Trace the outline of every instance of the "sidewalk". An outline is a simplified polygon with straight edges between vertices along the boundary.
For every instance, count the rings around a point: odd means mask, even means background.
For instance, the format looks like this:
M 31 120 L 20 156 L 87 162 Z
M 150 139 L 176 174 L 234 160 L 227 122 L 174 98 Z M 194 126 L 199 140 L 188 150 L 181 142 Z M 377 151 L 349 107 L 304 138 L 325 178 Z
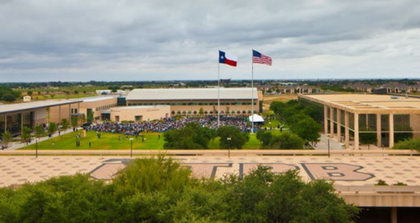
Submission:
M 26 146 L 35 144 L 37 141 L 39 142 L 43 141 L 59 136 L 58 131 L 50 137 L 47 136 L 39 138 L 32 138 L 31 143 L 28 144 L 20 142 L 11 142 L 8 144 L 8 148 L 3 150 L 14 150 L 19 149 Z M 61 131 L 60 134 L 61 135 L 67 134 L 73 132 L 73 129 L 71 128 L 68 129 L 64 131 Z M 79 129 L 80 128 L 76 129 L 79 130 Z
M 328 140 L 329 142 L 330 150 L 344 150 L 344 144 L 342 143 L 336 142 L 338 141 L 334 138 L 329 138 L 328 135 L 324 134 L 321 134 L 321 137 L 320 142 L 318 142 L 314 148 L 316 150 L 328 150 Z
M 318 142 L 316 147 L 313 148 L 316 150 L 327 150 L 328 148 L 328 139 L 329 139 L 330 147 L 331 150 L 346 150 L 344 145 L 344 141 L 343 143 L 338 142 L 336 138 L 335 137 L 329 138 L 328 136 L 327 134 L 321 134 L 321 137 L 320 142 Z M 377 146 L 373 144 L 367 145 L 363 144 L 365 145 L 359 145 L 359 150 L 385 150 L 390 148 L 384 147 L 386 148 L 377 147 Z M 348 150 L 353 150 L 353 142 L 350 142 L 350 144 Z

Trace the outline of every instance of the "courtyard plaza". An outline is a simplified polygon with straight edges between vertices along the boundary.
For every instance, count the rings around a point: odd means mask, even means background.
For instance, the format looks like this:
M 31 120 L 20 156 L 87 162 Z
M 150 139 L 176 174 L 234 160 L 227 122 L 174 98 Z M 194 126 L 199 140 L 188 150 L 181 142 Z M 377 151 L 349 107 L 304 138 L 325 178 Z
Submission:
M 190 168 L 194 176 L 209 178 L 221 178 L 226 175 L 233 174 L 245 175 L 252 169 L 260 165 L 270 166 L 274 172 L 283 172 L 289 170 L 298 170 L 301 177 L 306 180 L 322 179 L 333 180 L 335 185 L 348 186 L 355 186 L 374 185 L 381 179 L 390 184 L 401 182 L 410 186 L 420 186 L 420 157 L 416 156 L 334 156 L 329 158 L 325 156 L 212 156 L 175 156 L 174 159 L 182 163 Z M 52 177 L 82 173 L 89 173 L 96 179 L 110 180 L 121 169 L 129 162 L 130 158 L 126 156 L 38 156 L 0 156 L 0 187 L 10 186 L 18 184 L 38 182 Z

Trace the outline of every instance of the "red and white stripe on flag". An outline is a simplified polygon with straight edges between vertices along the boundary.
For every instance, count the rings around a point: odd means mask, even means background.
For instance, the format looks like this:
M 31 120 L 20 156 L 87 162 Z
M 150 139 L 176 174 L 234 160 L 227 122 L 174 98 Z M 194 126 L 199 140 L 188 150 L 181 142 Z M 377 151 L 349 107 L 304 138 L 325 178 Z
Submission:
M 271 66 L 272 64 L 272 58 L 263 54 L 262 54 L 257 51 L 253 50 L 253 63 L 265 64 Z

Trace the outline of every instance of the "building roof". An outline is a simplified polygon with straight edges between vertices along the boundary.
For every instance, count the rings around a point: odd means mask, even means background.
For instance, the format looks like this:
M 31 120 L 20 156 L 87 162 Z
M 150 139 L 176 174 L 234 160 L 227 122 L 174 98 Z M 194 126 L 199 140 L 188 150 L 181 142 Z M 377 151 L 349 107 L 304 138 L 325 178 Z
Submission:
M 185 89 L 135 89 L 130 92 L 125 100 L 213 100 L 218 98 L 218 88 L 189 88 Z M 253 99 L 251 98 L 258 99 L 258 95 L 257 88 L 248 88 L 220 88 L 220 99 Z
M 399 96 L 383 95 L 361 94 L 321 94 L 319 95 L 300 95 L 299 98 L 304 98 L 324 104 L 329 105 L 340 108 L 346 111 L 362 113 L 381 113 L 385 114 L 394 113 L 399 113 L 403 114 L 412 113 L 420 114 L 420 98 L 415 98 L 409 97 L 407 98 Z
M 113 99 L 115 99 L 119 96 L 115 95 L 111 95 L 113 96 L 102 96 L 92 97 L 84 98 L 80 99 L 84 101 L 82 102 L 94 102 L 106 100 Z
M 160 108 L 167 107 L 171 107 L 168 105 L 157 105 L 155 106 L 128 106 L 114 107 L 110 109 L 113 110 L 126 110 L 143 109 Z
M 16 104 L 0 105 L 0 114 L 15 112 L 30 110 L 41 108 L 52 107 L 61 105 L 65 105 L 83 102 L 83 100 L 81 99 L 74 99 L 70 100 L 54 100 L 42 101 L 23 103 Z

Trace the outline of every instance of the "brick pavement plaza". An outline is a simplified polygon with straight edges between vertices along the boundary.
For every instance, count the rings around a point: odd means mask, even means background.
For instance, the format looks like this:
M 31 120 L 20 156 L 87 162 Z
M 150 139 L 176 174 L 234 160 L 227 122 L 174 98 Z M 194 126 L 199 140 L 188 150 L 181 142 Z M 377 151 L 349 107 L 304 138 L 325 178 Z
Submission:
M 299 170 L 303 180 L 320 179 L 331 179 L 335 181 L 334 185 L 356 186 L 374 185 L 380 178 L 390 184 L 401 182 L 411 186 L 420 186 L 420 157 L 416 156 L 334 156 L 330 158 L 323 156 L 233 156 L 229 158 L 225 156 L 188 156 L 173 158 L 192 169 L 194 177 L 219 178 L 227 174 L 237 174 L 242 175 L 259 165 L 272 166 L 272 171 L 281 172 L 291 169 Z M 38 182 L 55 176 L 70 175 L 77 173 L 90 173 L 92 177 L 99 179 L 111 179 L 120 169 L 124 168 L 129 158 L 124 156 L 113 157 L 109 156 L 104 157 L 100 156 L 40 156 L 36 158 L 32 156 L 0 156 L 0 187 L 29 182 Z

